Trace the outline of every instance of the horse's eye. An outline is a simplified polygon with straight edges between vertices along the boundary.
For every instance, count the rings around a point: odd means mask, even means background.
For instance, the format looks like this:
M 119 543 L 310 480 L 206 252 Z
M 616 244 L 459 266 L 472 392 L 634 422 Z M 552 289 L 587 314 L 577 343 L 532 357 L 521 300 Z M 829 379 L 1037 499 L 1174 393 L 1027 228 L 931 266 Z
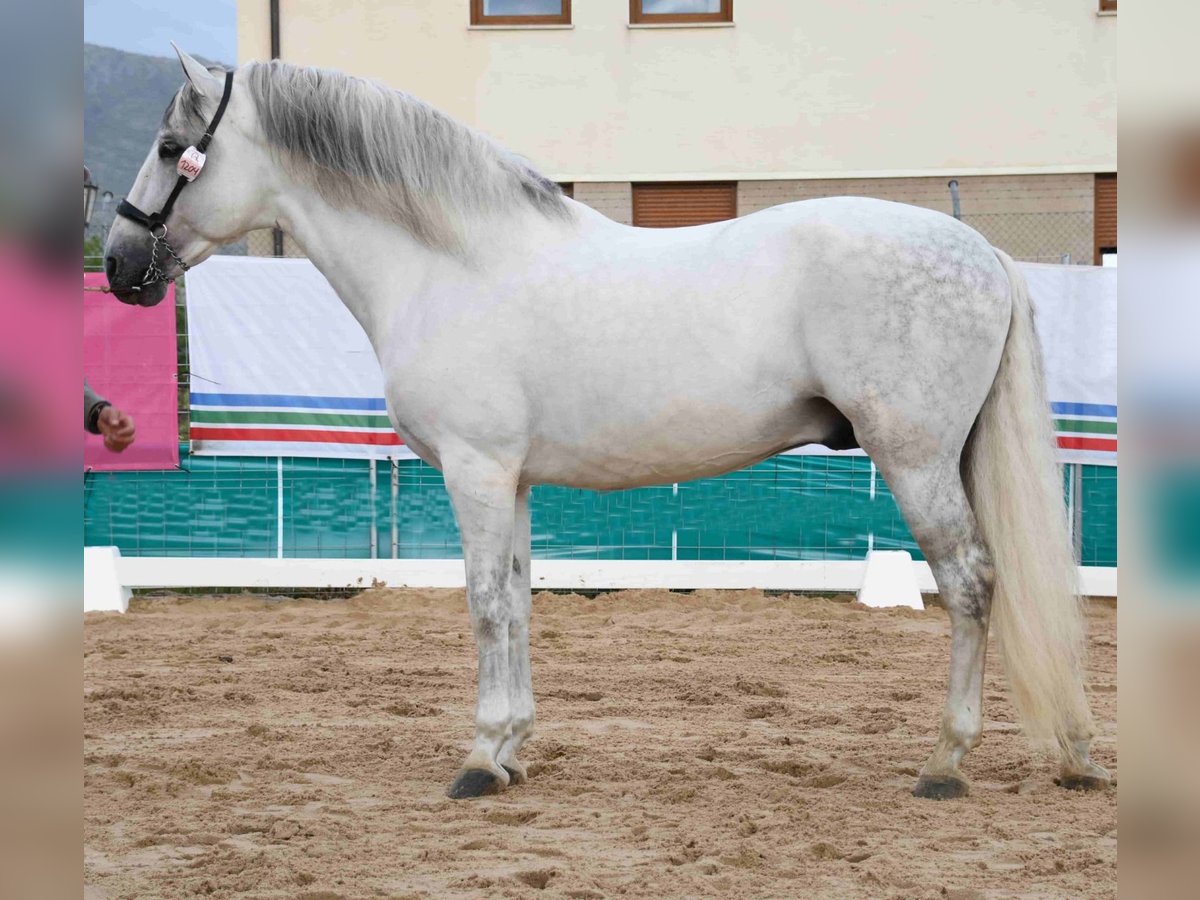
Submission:
M 182 152 L 182 148 L 175 144 L 168 141 L 163 141 L 158 148 L 158 155 L 160 159 L 170 159 L 179 157 Z

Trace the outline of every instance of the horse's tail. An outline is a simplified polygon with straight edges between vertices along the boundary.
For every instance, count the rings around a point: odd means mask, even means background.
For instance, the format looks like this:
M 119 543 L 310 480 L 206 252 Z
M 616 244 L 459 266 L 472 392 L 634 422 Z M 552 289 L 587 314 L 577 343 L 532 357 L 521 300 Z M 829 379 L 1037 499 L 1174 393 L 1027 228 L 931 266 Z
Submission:
M 1074 741 L 1091 737 L 1094 727 L 1082 684 L 1085 618 L 1076 587 L 1076 573 L 1064 502 L 1062 471 L 1056 460 L 1056 442 L 1048 405 L 1041 353 L 1026 281 L 1008 254 L 995 250 L 1009 280 L 1012 306 L 1011 320 L 997 375 L 981 410 L 964 461 L 966 487 L 984 539 L 992 554 L 996 577 L 991 621 L 1000 645 L 1014 703 L 1030 738 L 1053 741 L 1068 760 L 1075 758 Z

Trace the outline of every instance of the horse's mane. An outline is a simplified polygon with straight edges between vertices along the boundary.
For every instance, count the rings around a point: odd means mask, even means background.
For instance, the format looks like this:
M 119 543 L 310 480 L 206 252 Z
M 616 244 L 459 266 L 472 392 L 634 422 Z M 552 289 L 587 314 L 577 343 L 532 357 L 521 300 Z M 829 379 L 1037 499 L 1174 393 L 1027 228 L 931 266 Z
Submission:
M 570 215 L 558 185 L 536 172 L 525 160 L 414 97 L 376 83 L 337 72 L 274 61 L 247 65 L 245 81 L 266 137 L 293 175 L 315 187 L 328 201 L 341 208 L 358 208 L 399 223 L 423 243 L 453 253 L 465 252 L 465 225 L 476 215 L 529 207 L 550 218 Z

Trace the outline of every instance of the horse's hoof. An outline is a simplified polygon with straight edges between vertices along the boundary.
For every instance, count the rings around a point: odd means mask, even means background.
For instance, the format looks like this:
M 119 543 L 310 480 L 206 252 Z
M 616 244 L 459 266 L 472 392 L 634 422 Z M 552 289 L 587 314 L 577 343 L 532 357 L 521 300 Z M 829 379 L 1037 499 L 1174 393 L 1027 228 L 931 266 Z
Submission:
M 944 775 L 927 775 L 921 774 L 912 792 L 915 797 L 926 799 L 941 800 L 957 799 L 967 796 L 969 789 L 967 782 L 954 776 Z
M 507 765 L 502 765 L 502 768 L 509 774 L 509 786 L 515 786 L 523 784 L 528 780 L 525 768 L 518 763 L 518 768 L 514 768 Z
M 498 794 L 505 786 L 500 777 L 486 769 L 465 769 L 460 772 L 447 792 L 447 796 L 452 799 L 466 799 Z
M 1107 789 L 1111 783 L 1110 778 L 1093 775 L 1083 774 L 1067 774 L 1055 779 L 1055 783 L 1066 790 L 1083 791 L 1099 791 Z

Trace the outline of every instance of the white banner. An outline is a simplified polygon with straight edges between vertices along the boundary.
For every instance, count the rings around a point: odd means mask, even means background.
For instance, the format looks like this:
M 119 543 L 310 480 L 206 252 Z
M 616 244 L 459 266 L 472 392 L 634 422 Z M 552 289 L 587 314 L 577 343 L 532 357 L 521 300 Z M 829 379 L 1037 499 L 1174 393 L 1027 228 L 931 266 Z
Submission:
M 187 297 L 191 379 L 192 453 L 218 455 L 412 458 L 386 419 L 382 373 L 365 333 L 309 260 L 253 257 L 214 257 L 188 275 Z M 1117 269 L 1022 263 L 1036 309 L 1061 457 L 1064 461 L 1116 465 Z M 800 452 L 832 452 L 807 447 Z
M 308 260 L 249 257 L 214 257 L 187 275 L 187 302 L 191 379 L 191 452 L 211 455 L 412 458 L 387 419 L 381 369 L 366 335 L 317 269 Z
M 1047 382 L 1062 461 L 1109 465 L 1117 465 L 1117 269 L 1085 266 L 1021 263 L 1036 313 L 1036 325 L 1044 353 Z

